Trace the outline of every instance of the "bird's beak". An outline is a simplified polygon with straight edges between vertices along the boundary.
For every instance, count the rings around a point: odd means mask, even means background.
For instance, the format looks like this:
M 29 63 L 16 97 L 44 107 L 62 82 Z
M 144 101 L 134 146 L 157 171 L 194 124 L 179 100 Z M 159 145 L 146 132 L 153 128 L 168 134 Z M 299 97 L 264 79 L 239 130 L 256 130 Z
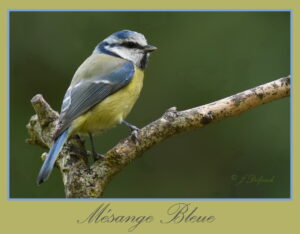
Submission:
M 156 50 L 157 48 L 157 47 L 150 45 L 148 45 L 144 47 L 144 51 L 147 52 L 152 52 Z

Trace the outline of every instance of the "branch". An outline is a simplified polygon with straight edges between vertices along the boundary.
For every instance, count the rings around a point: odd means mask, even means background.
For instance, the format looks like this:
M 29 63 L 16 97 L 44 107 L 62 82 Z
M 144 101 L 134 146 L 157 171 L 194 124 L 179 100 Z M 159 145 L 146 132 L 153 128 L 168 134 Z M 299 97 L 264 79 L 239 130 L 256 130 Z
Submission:
M 290 95 L 290 77 L 288 76 L 245 91 L 211 103 L 190 109 L 181 111 L 177 111 L 175 107 L 168 109 L 161 118 L 147 125 L 138 132 L 138 142 L 131 136 L 122 140 L 115 146 L 105 154 L 106 159 L 97 161 L 89 168 L 87 161 L 88 152 L 84 149 L 84 141 L 77 136 L 72 136 L 64 146 L 56 163 L 62 174 L 66 197 L 71 198 L 96 198 L 101 196 L 106 186 L 113 176 L 133 160 L 140 156 L 151 147 L 168 138 L 179 133 L 196 129 L 201 128 L 211 123 L 235 116 L 253 108 L 261 105 Z M 40 94 L 32 98 L 31 102 L 37 115 L 32 116 L 27 126 L 30 138 L 26 140 L 28 143 L 37 145 L 48 148 L 52 145 L 52 137 L 58 122 L 58 118 L 59 114 L 53 110 Z M 43 153 L 42 158 L 46 158 L 46 153 Z

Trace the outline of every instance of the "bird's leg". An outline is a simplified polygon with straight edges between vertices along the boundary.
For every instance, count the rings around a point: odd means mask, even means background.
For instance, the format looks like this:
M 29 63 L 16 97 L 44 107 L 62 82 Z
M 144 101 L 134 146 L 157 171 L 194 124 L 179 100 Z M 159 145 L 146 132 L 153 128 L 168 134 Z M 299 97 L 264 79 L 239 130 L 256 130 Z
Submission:
M 88 132 L 91 143 L 93 157 L 94 161 L 96 161 L 100 159 L 101 158 L 105 158 L 105 156 L 96 152 L 94 144 L 93 137 L 91 133 L 89 133 Z
M 124 120 L 123 119 L 121 123 L 122 123 L 129 127 L 131 131 L 132 135 L 135 139 L 136 140 L 138 140 L 138 131 L 141 130 L 137 127 L 131 124 Z

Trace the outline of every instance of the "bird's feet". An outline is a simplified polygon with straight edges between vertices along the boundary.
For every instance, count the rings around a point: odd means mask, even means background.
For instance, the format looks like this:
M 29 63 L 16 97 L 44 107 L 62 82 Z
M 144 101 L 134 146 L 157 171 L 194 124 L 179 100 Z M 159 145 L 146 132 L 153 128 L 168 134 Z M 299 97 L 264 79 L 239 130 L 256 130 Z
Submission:
M 138 133 L 140 129 L 137 127 L 133 125 L 131 125 L 130 128 L 132 137 L 137 140 L 138 140 Z
M 88 152 L 88 156 L 92 158 L 93 162 L 100 160 L 102 160 L 106 159 L 105 155 L 92 151 L 88 151 L 87 154 Z
M 99 153 L 95 152 L 92 153 L 92 154 L 94 162 L 99 160 L 101 159 L 105 159 L 107 158 L 103 155 Z
M 138 141 L 139 140 L 138 133 L 140 129 L 136 127 L 135 129 L 131 131 L 131 136 L 133 137 L 134 141 Z
M 134 140 L 134 141 L 138 141 L 139 140 L 138 135 L 138 133 L 140 129 L 134 125 L 131 124 L 123 120 L 122 123 L 123 123 L 130 128 L 131 132 L 131 135 Z
M 94 162 L 100 159 L 106 159 L 105 156 L 96 152 L 94 143 L 92 134 L 90 132 L 89 134 L 90 140 L 91 142 L 92 154 Z

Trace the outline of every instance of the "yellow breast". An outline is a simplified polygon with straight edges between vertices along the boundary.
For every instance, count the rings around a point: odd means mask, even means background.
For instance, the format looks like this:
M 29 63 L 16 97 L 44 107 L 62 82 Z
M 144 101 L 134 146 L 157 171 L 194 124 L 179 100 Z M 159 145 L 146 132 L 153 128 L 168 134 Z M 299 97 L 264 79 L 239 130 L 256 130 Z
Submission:
M 102 132 L 110 128 L 119 123 L 126 118 L 138 98 L 143 85 L 143 71 L 136 67 L 134 76 L 129 84 L 113 94 L 104 99 L 104 100 L 92 108 L 91 110 L 80 116 L 75 120 L 73 122 L 71 126 L 71 135 L 76 133 L 83 134 L 92 133 L 94 134 Z

